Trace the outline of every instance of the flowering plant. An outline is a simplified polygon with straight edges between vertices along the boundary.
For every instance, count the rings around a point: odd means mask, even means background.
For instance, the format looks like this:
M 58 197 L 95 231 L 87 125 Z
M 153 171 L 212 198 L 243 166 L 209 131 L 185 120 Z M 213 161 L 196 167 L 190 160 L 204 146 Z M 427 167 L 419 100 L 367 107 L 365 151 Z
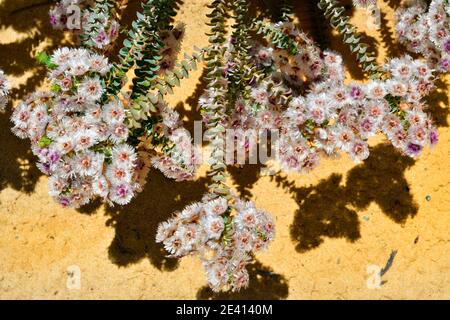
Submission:
M 50 22 L 57 29 L 68 29 L 68 12 L 78 6 L 82 13 L 78 32 L 81 48 L 59 48 L 50 55 L 41 52 L 36 58 L 48 68 L 47 90 L 33 93 L 14 108 L 11 118 L 15 135 L 31 140 L 31 149 L 38 159 L 38 168 L 49 177 L 49 194 L 62 205 L 79 208 L 97 197 L 111 205 L 127 205 L 143 187 L 151 165 L 169 178 L 179 181 L 194 179 L 202 158 L 201 150 L 183 126 L 179 114 L 166 104 L 165 98 L 200 63 L 204 63 L 206 87 L 198 102 L 209 150 L 209 189 L 202 199 L 188 206 L 158 226 L 156 238 L 173 258 L 196 254 L 202 261 L 212 290 L 238 290 L 248 285 L 249 277 L 246 267 L 258 251 L 265 249 L 274 237 L 274 222 L 271 216 L 234 192 L 228 183 L 228 166 L 252 161 L 256 146 L 266 144 L 268 136 L 276 149 L 276 161 L 285 172 L 307 172 L 318 166 L 321 157 L 336 157 L 344 151 L 356 162 L 364 161 L 369 155 L 368 139 L 378 133 L 384 133 L 392 145 L 405 155 L 417 158 L 426 147 L 437 144 L 438 133 L 426 111 L 427 106 L 423 98 L 433 91 L 437 72 L 448 72 L 448 0 L 434 0 L 428 8 L 418 0 L 397 12 L 399 40 L 411 50 L 424 56 L 424 60 L 405 55 L 390 59 L 381 67 L 345 14 L 345 9 L 335 0 L 319 0 L 318 6 L 349 47 L 369 79 L 361 83 L 346 81 L 343 59 L 339 54 L 320 46 L 302 31 L 295 27 L 290 7 L 284 4 L 278 21 L 273 23 L 259 17 L 251 17 L 246 0 L 212 0 L 210 4 L 208 46 L 185 55 L 183 60 L 176 62 L 179 49 L 178 40 L 184 27 L 173 25 L 175 0 L 145 0 L 115 57 L 112 53 L 117 41 L 122 2 L 104 1 L 62 0 L 50 12 Z M 10 86 L 0 71 L 0 107 L 4 104 Z M 374 8 L 376 1 L 355 1 L 355 7 Z M 229 18 L 233 20 L 230 33 L 227 29 Z
M 424 1 L 419 0 L 410 1 L 396 11 L 396 16 L 397 20 L 396 29 L 399 37 L 399 41 L 407 47 L 407 49 L 413 52 L 422 54 L 431 66 L 441 72 L 448 72 L 450 69 L 450 2 L 447 0 L 432 0 L 428 8 Z

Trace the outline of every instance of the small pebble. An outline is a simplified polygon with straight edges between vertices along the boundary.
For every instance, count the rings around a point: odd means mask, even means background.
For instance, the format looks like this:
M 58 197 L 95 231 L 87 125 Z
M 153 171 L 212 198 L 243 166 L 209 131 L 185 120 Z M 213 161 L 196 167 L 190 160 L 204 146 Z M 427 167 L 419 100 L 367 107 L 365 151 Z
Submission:
M 364 217 L 363 215 L 363 220 L 368 221 L 369 219 L 369 218 L 366 214 Z
M 425 199 L 428 201 L 432 200 L 431 199 L 431 196 L 429 195 L 427 195 Z

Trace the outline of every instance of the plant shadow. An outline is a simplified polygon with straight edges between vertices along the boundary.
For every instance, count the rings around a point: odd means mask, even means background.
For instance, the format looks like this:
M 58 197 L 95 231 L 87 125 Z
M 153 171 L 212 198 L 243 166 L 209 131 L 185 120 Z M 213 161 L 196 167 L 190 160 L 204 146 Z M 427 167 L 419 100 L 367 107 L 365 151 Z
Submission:
M 384 214 L 396 223 L 403 224 L 410 217 L 414 217 L 418 211 L 418 207 L 412 196 L 408 183 L 405 177 L 405 170 L 413 165 L 415 161 L 407 156 L 403 156 L 390 145 L 386 144 L 381 144 L 371 148 L 369 158 L 349 171 L 343 185 L 343 175 L 334 173 L 326 179 L 322 179 L 317 185 L 306 187 L 296 187 L 295 183 L 279 175 L 271 177 L 277 184 L 290 192 L 299 206 L 295 214 L 293 223 L 290 228 L 291 237 L 296 244 L 296 251 L 305 252 L 317 247 L 324 242 L 324 238 L 344 238 L 351 242 L 358 240 L 361 236 L 360 231 L 360 222 L 358 216 L 358 211 L 367 209 L 371 203 L 376 203 Z

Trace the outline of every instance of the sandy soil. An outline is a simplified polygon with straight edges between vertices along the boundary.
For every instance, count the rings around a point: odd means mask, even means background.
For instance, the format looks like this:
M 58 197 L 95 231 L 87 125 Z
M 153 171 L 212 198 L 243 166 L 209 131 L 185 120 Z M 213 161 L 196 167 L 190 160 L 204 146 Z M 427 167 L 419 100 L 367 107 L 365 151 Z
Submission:
M 164 253 L 154 240 L 156 225 L 170 216 L 171 212 L 199 199 L 205 190 L 206 179 L 202 177 L 193 182 L 177 183 L 165 179 L 157 172 L 152 173 L 144 192 L 129 207 L 109 209 L 97 204 L 83 210 L 62 210 L 47 195 L 47 180 L 34 166 L 28 143 L 15 138 L 9 131 L 8 114 L 0 116 L 0 299 L 53 299 L 167 299 L 254 298 L 269 299 L 450 299 L 450 277 L 449 232 L 450 222 L 449 177 L 450 139 L 448 97 L 450 76 L 438 82 L 439 89 L 430 100 L 432 112 L 439 127 L 440 144 L 417 161 L 401 156 L 380 137 L 372 141 L 371 158 L 357 166 L 346 157 L 336 160 L 323 161 L 320 168 L 308 175 L 261 177 L 257 166 L 230 170 L 234 184 L 243 195 L 256 201 L 257 205 L 273 213 L 277 224 L 277 237 L 267 252 L 258 255 L 257 260 L 251 267 L 251 286 L 238 294 L 213 294 L 207 287 L 200 262 L 195 258 L 187 258 L 180 261 L 165 258 Z M 0 0 L 0 65 L 14 82 L 13 101 L 41 86 L 45 73 L 33 60 L 35 53 L 41 49 L 50 50 L 68 41 L 60 33 L 49 30 L 46 13 L 49 7 L 45 0 Z M 364 11 L 347 12 L 353 16 L 351 21 L 359 26 L 371 44 L 376 45 L 380 63 L 388 55 L 395 54 L 398 48 L 393 39 L 393 9 L 399 5 L 397 0 L 378 1 L 382 8 L 382 31 L 372 30 Z M 193 45 L 206 45 L 206 0 L 185 0 L 179 7 L 177 19 L 187 25 L 181 48 L 190 53 Z M 192 108 L 202 88 L 200 69 L 168 100 L 190 120 L 199 118 Z M 383 268 L 396 251 L 391 267 L 382 277 L 383 285 L 378 289 L 369 289 L 367 267 L 373 264 Z M 302 27 L 311 30 L 311 11 L 304 5 L 298 10 Z M 349 78 L 361 80 L 362 74 L 350 58 L 349 63 Z M 341 46 L 337 37 L 332 35 L 332 46 L 348 57 L 348 50 Z M 81 273 L 81 287 L 71 285 L 78 267 Z

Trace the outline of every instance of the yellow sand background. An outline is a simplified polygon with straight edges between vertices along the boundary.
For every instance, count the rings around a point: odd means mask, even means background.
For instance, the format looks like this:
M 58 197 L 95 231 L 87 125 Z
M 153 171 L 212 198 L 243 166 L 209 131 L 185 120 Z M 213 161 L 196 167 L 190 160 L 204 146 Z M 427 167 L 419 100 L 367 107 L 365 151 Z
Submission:
M 47 179 L 35 168 L 28 142 L 20 140 L 9 133 L 9 113 L 0 116 L 0 299 L 97 299 L 102 298 L 125 299 L 193 299 L 200 298 L 323 299 L 450 299 L 450 271 L 449 238 L 450 216 L 449 185 L 450 130 L 448 126 L 449 76 L 438 81 L 439 88 L 430 100 L 431 111 L 439 128 L 440 144 L 416 161 L 401 156 L 380 137 L 372 141 L 371 158 L 357 166 L 345 156 L 340 159 L 322 161 L 320 168 L 307 175 L 260 177 L 258 166 L 230 170 L 235 187 L 245 196 L 254 200 L 258 206 L 272 213 L 276 219 L 277 236 L 267 252 L 259 254 L 250 269 L 251 283 L 249 288 L 237 294 L 213 295 L 207 287 L 199 259 L 190 257 L 179 261 L 165 258 L 164 253 L 154 240 L 156 225 L 170 216 L 171 212 L 199 199 L 205 190 L 206 179 L 202 177 L 193 182 L 177 183 L 167 180 L 158 172 L 151 173 L 145 191 L 127 207 L 110 209 L 94 205 L 83 210 L 63 210 L 47 194 Z M 41 85 L 46 72 L 34 62 L 33 56 L 40 50 L 51 50 L 67 42 L 63 35 L 50 29 L 47 22 L 48 0 L 0 0 L 0 66 L 12 79 L 14 103 Z M 393 34 L 393 11 L 400 1 L 384 0 L 378 2 L 382 9 L 382 30 L 371 29 L 369 15 L 364 11 L 347 11 L 371 44 L 376 46 L 380 64 L 389 55 L 397 52 Z M 181 49 L 191 53 L 193 45 L 202 46 L 207 44 L 205 19 L 207 0 L 185 0 L 180 3 L 176 19 L 187 24 Z M 189 120 L 200 118 L 192 109 L 202 89 L 200 78 L 202 71 L 198 69 L 169 100 Z M 380 289 L 368 289 L 367 284 L 367 266 L 374 265 L 384 267 L 393 250 L 397 252 L 391 267 L 382 277 L 384 283 Z M 339 44 L 339 37 L 333 35 L 333 48 L 343 53 L 350 70 L 348 76 L 361 81 L 362 75 L 346 48 Z M 305 29 L 320 28 L 305 1 L 299 1 L 297 12 Z M 75 265 L 81 269 L 81 286 L 80 290 L 67 288 L 68 268 Z M 135 0 L 125 14 L 132 17 Z

